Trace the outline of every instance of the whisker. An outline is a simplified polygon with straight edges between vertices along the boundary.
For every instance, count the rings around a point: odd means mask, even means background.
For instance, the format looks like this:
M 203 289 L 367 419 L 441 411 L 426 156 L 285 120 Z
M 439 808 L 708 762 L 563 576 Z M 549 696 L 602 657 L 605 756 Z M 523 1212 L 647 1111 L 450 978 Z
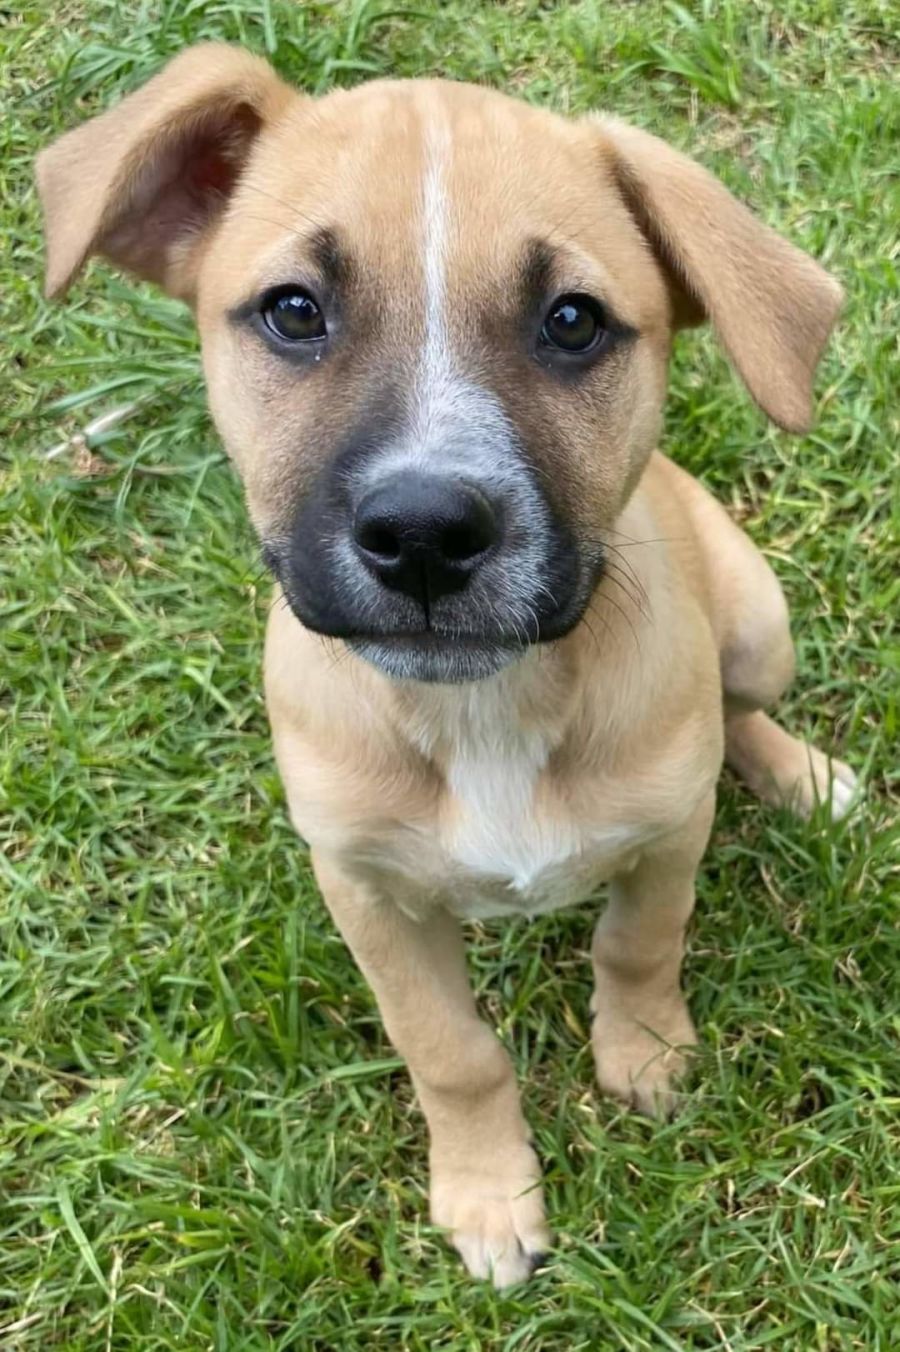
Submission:
M 620 604 L 607 594 L 598 589 L 594 596 L 593 601 L 604 601 L 619 612 L 629 627 L 637 649 L 639 653 L 642 651 L 638 634 L 627 612 Z
M 606 544 L 605 553 L 607 568 L 611 567 L 627 578 L 633 585 L 637 594 L 641 598 L 641 602 L 649 608 L 649 596 L 642 581 L 631 563 L 620 554 L 618 546 Z
M 608 560 L 606 566 L 603 577 L 618 588 L 636 608 L 643 619 L 650 620 L 649 605 L 649 597 L 639 580 Z
M 250 190 L 268 198 L 277 204 L 284 207 L 292 214 L 316 230 L 320 230 L 323 223 L 302 211 L 292 203 L 261 187 L 253 179 L 247 179 L 241 185 L 241 191 Z
M 292 225 L 286 223 L 269 217 L 249 212 L 241 212 L 243 219 L 255 221 L 275 226 L 286 231 L 297 238 L 302 238 L 302 233 Z
M 604 527 L 602 533 L 617 535 L 626 543 L 620 547 L 624 547 L 685 541 L 688 537 L 684 536 L 658 537 L 653 537 L 641 540 L 635 539 L 612 527 Z
M 582 618 L 582 622 L 590 635 L 596 648 L 600 651 L 600 643 L 588 617 L 590 610 L 590 606 Z M 594 618 L 598 619 L 604 626 L 607 633 L 611 633 L 610 628 L 604 617 L 595 614 Z

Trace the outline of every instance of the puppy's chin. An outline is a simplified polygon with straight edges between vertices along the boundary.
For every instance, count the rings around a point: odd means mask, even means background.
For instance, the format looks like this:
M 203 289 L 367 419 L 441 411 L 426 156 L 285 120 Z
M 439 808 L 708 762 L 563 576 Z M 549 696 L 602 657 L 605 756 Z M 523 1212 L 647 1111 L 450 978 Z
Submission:
M 399 639 L 348 639 L 346 644 L 352 652 L 393 680 L 449 684 L 461 684 L 481 680 L 491 676 L 519 660 L 527 650 L 527 645 L 507 646 L 481 641 L 441 638 L 429 634 Z

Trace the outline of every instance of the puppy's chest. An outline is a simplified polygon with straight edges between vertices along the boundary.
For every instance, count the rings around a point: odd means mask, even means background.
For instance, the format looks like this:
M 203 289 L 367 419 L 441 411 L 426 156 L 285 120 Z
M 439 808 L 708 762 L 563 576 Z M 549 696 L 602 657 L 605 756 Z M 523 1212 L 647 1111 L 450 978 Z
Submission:
M 540 913 L 578 901 L 607 875 L 636 842 L 637 828 L 597 822 L 587 827 L 562 810 L 542 782 L 543 767 L 533 756 L 523 754 L 494 759 L 487 756 L 465 755 L 452 765 L 448 778 L 448 794 L 438 838 L 447 866 L 443 889 L 445 906 L 462 917 L 485 917 L 509 912 Z
M 593 888 L 630 863 L 630 857 L 648 833 L 644 824 L 622 822 L 614 812 L 607 818 L 601 807 L 587 823 L 566 810 L 546 772 L 547 749 L 539 737 L 522 737 L 500 743 L 476 738 L 458 747 L 446 766 L 446 789 L 433 821 L 395 840 L 394 865 L 404 877 L 393 892 L 401 906 L 415 914 L 428 899 L 436 899 L 461 918 L 485 918 L 507 914 L 538 914 L 583 900 Z

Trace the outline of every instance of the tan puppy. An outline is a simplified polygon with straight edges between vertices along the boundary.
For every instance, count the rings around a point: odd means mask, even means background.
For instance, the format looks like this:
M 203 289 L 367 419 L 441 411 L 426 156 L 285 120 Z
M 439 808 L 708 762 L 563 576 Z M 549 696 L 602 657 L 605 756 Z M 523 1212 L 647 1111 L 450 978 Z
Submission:
M 537 1166 L 507 1053 L 477 1014 L 467 979 L 460 919 L 542 911 L 587 898 L 608 881 L 610 902 L 594 934 L 593 1048 L 600 1087 L 648 1111 L 666 1107 L 693 1026 L 678 984 L 683 942 L 723 754 L 761 796 L 807 812 L 820 797 L 838 814 L 850 804 L 853 773 L 782 731 L 764 712 L 792 678 L 793 658 L 783 594 L 764 560 L 697 482 L 655 451 L 673 331 L 708 317 L 755 400 L 780 426 L 801 431 L 809 421 L 812 376 L 840 303 L 840 289 L 815 263 L 762 225 L 701 168 L 647 134 L 605 119 L 568 121 L 485 89 L 443 82 L 379 82 L 314 101 L 287 88 L 262 61 L 224 46 L 188 50 L 139 92 L 46 150 L 37 167 L 47 223 L 49 292 L 62 292 L 90 254 L 102 254 L 195 306 L 213 416 L 244 481 L 251 515 L 287 603 L 272 607 L 264 666 L 269 712 L 293 821 L 307 840 L 325 900 L 377 997 L 390 1037 L 407 1060 L 431 1131 L 432 1217 L 449 1230 L 470 1271 L 502 1286 L 523 1278 L 548 1242 Z

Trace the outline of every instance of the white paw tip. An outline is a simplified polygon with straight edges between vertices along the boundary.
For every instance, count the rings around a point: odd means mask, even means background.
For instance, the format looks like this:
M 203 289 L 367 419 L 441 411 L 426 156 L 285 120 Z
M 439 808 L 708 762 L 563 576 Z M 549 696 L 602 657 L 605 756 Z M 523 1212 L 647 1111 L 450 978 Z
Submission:
M 518 1240 L 493 1243 L 482 1235 L 457 1232 L 452 1235 L 452 1241 L 470 1275 L 479 1280 L 489 1280 L 497 1290 L 502 1290 L 526 1281 L 546 1261 L 550 1242 L 549 1234 L 535 1233 L 524 1245 Z
M 834 778 L 830 787 L 830 799 L 831 815 L 834 820 L 839 820 L 847 814 L 854 801 L 856 794 L 856 787 L 855 782 L 849 783 L 842 779 Z

